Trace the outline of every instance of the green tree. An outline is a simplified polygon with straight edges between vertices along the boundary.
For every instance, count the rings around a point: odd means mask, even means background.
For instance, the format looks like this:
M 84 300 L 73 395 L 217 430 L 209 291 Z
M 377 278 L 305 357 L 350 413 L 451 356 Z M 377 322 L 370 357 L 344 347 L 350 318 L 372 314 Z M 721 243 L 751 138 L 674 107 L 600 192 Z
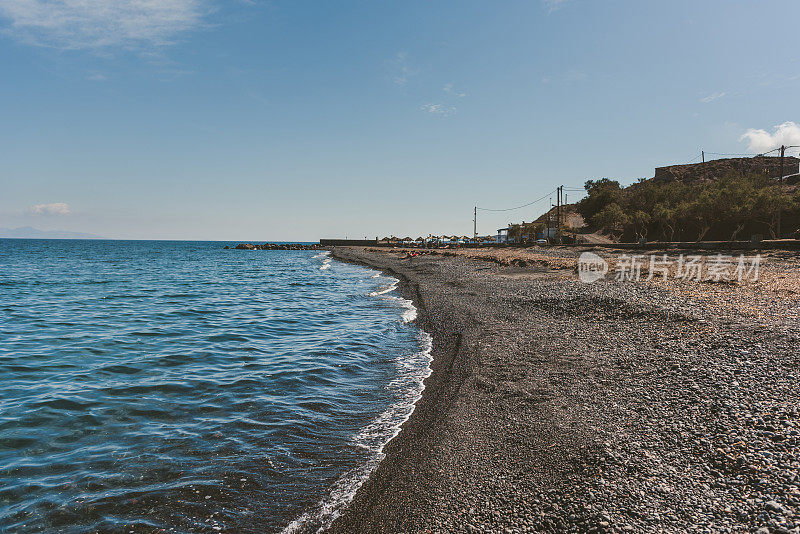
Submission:
M 754 201 L 755 209 L 754 208 L 755 218 L 757 221 L 767 225 L 770 234 L 773 239 L 781 237 L 778 233 L 778 222 L 781 215 L 788 212 L 798 209 L 797 200 L 782 188 L 778 186 L 766 187 L 759 190 Z
M 662 238 L 667 241 L 674 241 L 674 237 L 679 214 L 677 207 L 671 207 L 667 202 L 663 202 L 656 205 L 653 212 L 653 217 L 661 227 Z
M 685 204 L 682 211 L 689 224 L 694 226 L 697 233 L 696 241 L 701 241 L 710 230 L 718 218 L 719 196 L 718 192 L 706 189 L 698 195 L 696 199 Z
M 630 220 L 618 203 L 611 203 L 603 208 L 603 209 L 592 217 L 591 222 L 599 228 L 611 231 L 620 231 L 628 222 Z
M 622 197 L 622 190 L 618 181 L 611 180 L 607 178 L 603 178 L 599 180 L 588 180 L 584 186 L 587 192 L 587 196 L 577 203 L 577 211 L 587 220 L 589 220 L 609 205 L 613 203 L 619 203 Z
M 647 213 L 641 210 L 636 210 L 629 218 L 630 223 L 633 225 L 634 232 L 638 238 L 646 238 L 648 231 L 648 226 L 651 220 L 651 216 Z
M 714 184 L 717 194 L 717 217 L 732 229 L 729 240 L 733 241 L 745 226 L 752 221 L 755 207 L 755 200 L 757 191 L 754 180 L 740 176 L 729 176 Z

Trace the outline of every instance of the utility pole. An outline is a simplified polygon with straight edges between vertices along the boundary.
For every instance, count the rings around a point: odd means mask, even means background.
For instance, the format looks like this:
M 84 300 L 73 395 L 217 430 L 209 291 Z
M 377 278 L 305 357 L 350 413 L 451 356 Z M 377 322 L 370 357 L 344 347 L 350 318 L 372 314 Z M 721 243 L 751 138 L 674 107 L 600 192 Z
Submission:
M 781 145 L 780 152 L 781 152 L 780 159 L 780 177 L 779 182 L 782 184 L 784 180 L 784 165 L 785 145 Z M 779 240 L 781 237 L 781 210 L 779 205 L 778 209 L 776 227 L 776 236 Z
M 560 225 L 562 213 L 562 186 L 557 187 L 557 200 L 556 223 L 556 227 L 557 229 Z
M 559 201 L 560 197 L 560 187 L 557 187 L 556 191 L 556 195 L 555 216 L 555 223 L 556 231 L 557 233 L 559 215 L 560 203 Z
M 706 177 L 707 179 L 706 173 L 706 169 L 704 164 L 705 162 L 704 151 L 701 151 L 702 164 L 701 165 L 703 172 L 702 172 L 704 180 Z
M 565 216 L 564 203 L 564 187 L 563 184 L 560 188 L 560 198 L 559 219 L 558 223 L 559 229 L 562 224 L 564 220 Z M 559 232 L 559 240 L 561 241 L 562 237 Z
M 477 239 L 477 207 L 474 207 L 474 216 L 473 220 L 474 226 L 474 239 L 478 240 Z
M 563 217 L 563 185 L 557 188 L 557 200 L 556 223 L 556 235 L 560 241 L 561 237 L 560 232 L 560 228 Z
M 559 209 L 558 226 L 560 226 L 563 218 L 563 184 L 559 189 Z
M 780 182 L 784 182 L 784 163 L 785 149 L 786 149 L 785 145 L 782 145 L 780 151 L 781 149 L 780 164 Z

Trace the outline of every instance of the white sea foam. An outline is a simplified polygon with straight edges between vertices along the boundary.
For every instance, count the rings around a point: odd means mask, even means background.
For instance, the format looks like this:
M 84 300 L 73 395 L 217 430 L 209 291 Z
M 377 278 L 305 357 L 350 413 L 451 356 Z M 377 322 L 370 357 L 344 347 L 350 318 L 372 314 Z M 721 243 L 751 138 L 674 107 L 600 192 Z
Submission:
M 404 323 L 409 323 L 414 321 L 417 317 L 417 311 L 412 301 L 401 297 L 387 294 L 396 290 L 400 280 L 391 277 L 391 283 L 376 291 L 371 292 L 368 296 L 375 297 L 381 297 L 385 299 L 399 302 L 405 309 L 402 315 L 402 319 Z M 379 273 L 378 276 L 382 276 Z
M 396 359 L 397 373 L 389 384 L 389 389 L 400 390 L 400 398 L 371 422 L 352 438 L 353 445 L 371 452 L 369 459 L 362 465 L 346 473 L 335 482 L 326 496 L 313 509 L 306 512 L 292 522 L 283 530 L 281 534 L 292 534 L 314 530 L 318 533 L 328 528 L 350 502 L 356 493 L 385 457 L 384 448 L 400 431 L 402 426 L 412 414 L 424 390 L 424 381 L 431 373 L 431 368 L 433 341 L 429 334 L 420 330 L 418 339 L 419 343 L 419 351 L 410 356 L 402 355 Z M 391 285 L 374 292 L 370 296 L 399 301 L 405 309 L 402 314 L 403 323 L 408 323 L 417 318 L 417 311 L 411 300 L 386 294 L 397 288 L 399 280 L 393 279 Z
M 322 265 L 318 268 L 321 270 L 325 270 L 329 269 L 331 264 L 330 251 L 322 251 L 315 255 L 311 258 L 317 259 L 324 258 L 322 261 Z
M 432 373 L 430 368 L 432 345 L 432 337 L 421 330 L 419 335 L 420 351 L 411 356 L 403 355 L 395 361 L 398 369 L 397 375 L 389 384 L 390 388 L 405 388 L 400 399 L 377 417 L 368 425 L 352 438 L 353 444 L 372 453 L 366 463 L 346 473 L 334 483 L 327 496 L 312 510 L 305 513 L 288 525 L 281 533 L 286 534 L 307 532 L 315 528 L 318 533 L 329 527 L 352 499 L 360 488 L 385 457 L 384 448 L 392 439 L 398 435 L 402 426 L 412 414 L 424 390 L 424 380 Z
M 401 299 L 406 309 L 403 313 L 402 317 L 404 322 L 407 323 L 413 322 L 417 317 L 417 309 L 413 305 L 412 301 L 405 299 Z
M 386 286 L 379 290 L 370 293 L 369 296 L 376 297 L 393 291 L 397 288 L 398 280 L 394 279 L 393 278 L 393 282 L 387 286 Z

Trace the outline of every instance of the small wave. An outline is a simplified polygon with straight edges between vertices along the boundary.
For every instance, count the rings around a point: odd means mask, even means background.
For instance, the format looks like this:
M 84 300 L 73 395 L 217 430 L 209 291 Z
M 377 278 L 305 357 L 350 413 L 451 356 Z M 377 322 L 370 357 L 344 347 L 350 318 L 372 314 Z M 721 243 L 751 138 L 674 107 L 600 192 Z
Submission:
M 323 251 L 311 257 L 318 259 L 323 258 L 322 264 L 319 268 L 319 270 L 326 270 L 330 268 L 331 260 L 329 256 L 330 252 L 328 251 Z
M 413 305 L 412 301 L 405 299 L 401 299 L 407 308 L 404 312 L 402 316 L 404 323 L 409 323 L 414 321 L 417 317 L 417 309 Z
M 313 509 L 304 513 L 285 527 L 281 534 L 294 534 L 311 531 L 322 532 L 331 525 L 352 500 L 359 488 L 363 485 L 385 456 L 384 450 L 387 444 L 398 435 L 403 425 L 413 413 L 417 402 L 421 397 L 425 387 L 424 381 L 431 373 L 433 339 L 428 333 L 420 330 L 420 351 L 410 357 L 402 356 L 397 360 L 399 374 L 390 382 L 390 387 L 402 388 L 410 381 L 411 385 L 403 391 L 401 399 L 382 413 L 353 437 L 353 444 L 373 453 L 366 463 L 346 473 L 334 483 L 327 496 Z
M 405 309 L 402 314 L 401 318 L 403 323 L 409 323 L 414 321 L 417 317 L 417 310 L 412 301 L 401 297 L 387 294 L 397 289 L 399 282 L 397 278 L 392 278 L 391 284 L 379 290 L 371 292 L 368 296 L 375 297 L 380 297 L 389 300 L 399 302 Z
M 405 308 L 401 316 L 403 323 L 410 323 L 417 319 L 417 310 L 412 301 L 401 297 L 395 296 L 387 296 L 382 297 L 390 300 L 397 301 L 401 306 Z
M 72 411 L 86 411 L 96 404 L 88 401 L 79 401 L 63 397 L 57 397 L 51 399 L 43 400 L 33 404 L 36 407 L 49 407 L 57 410 Z
M 206 337 L 207 340 L 213 342 L 224 342 L 228 341 L 245 342 L 249 341 L 249 338 L 242 336 L 234 334 L 214 334 Z
M 399 280 L 394 279 L 394 281 L 389 285 L 385 287 L 380 290 L 372 292 L 368 295 L 373 297 L 380 296 L 395 290 L 399 281 Z
M 326 270 L 330 268 L 332 258 L 329 257 L 331 251 L 323 251 L 317 254 L 312 257 L 317 259 L 322 258 L 322 265 L 318 268 L 321 270 Z

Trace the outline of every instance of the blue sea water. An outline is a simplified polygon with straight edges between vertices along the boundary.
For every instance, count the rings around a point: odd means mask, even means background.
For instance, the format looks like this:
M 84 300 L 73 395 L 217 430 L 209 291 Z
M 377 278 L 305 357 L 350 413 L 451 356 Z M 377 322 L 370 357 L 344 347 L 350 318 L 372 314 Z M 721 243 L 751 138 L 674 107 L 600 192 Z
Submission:
M 248 532 L 311 531 L 330 523 L 381 458 L 381 449 L 411 412 L 428 373 L 430 338 L 411 323 L 416 310 L 394 292 L 396 281 L 371 270 L 333 261 L 323 253 L 308 251 L 223 251 L 223 243 L 53 240 L 0 240 L 0 532 Z

